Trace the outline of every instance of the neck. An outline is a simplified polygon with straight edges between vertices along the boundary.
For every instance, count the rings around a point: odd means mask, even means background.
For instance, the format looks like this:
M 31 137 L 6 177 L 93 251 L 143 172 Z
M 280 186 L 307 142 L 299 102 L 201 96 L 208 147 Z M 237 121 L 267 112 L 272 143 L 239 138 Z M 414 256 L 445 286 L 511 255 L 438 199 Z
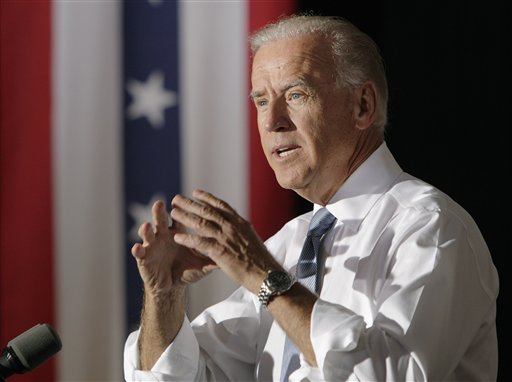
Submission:
M 369 132 L 368 130 L 363 131 L 355 143 L 353 150 L 348 159 L 343 172 L 336 181 L 330 184 L 328 188 L 318 189 L 313 192 L 304 192 L 307 190 L 296 190 L 297 193 L 311 202 L 323 206 L 327 205 L 329 201 L 332 197 L 359 166 L 366 161 L 371 154 L 384 142 L 383 135 L 371 128 Z M 319 187 L 325 187 L 325 184 L 318 184 Z
M 362 134 L 360 138 L 356 143 L 354 150 L 348 163 L 348 168 L 347 175 L 342 183 L 372 154 L 382 143 L 384 139 L 381 133 L 377 132 L 374 128 L 366 134 Z

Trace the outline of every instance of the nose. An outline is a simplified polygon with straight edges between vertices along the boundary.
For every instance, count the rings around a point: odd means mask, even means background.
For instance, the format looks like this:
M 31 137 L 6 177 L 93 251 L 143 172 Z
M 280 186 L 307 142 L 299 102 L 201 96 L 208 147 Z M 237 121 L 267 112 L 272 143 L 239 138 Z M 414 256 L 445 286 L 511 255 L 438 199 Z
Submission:
M 263 117 L 264 118 L 263 125 L 266 131 L 277 131 L 290 129 L 292 124 L 289 116 L 286 102 L 282 99 L 276 99 L 268 105 L 268 107 Z

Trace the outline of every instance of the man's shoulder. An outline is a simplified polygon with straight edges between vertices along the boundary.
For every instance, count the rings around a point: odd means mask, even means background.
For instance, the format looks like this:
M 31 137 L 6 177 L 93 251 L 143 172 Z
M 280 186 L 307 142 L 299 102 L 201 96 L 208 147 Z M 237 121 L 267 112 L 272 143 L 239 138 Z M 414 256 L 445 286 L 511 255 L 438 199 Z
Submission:
M 398 180 L 386 193 L 386 200 L 391 203 L 396 203 L 398 209 L 403 212 L 421 215 L 429 215 L 433 214 L 441 216 L 445 219 L 454 219 L 471 225 L 475 224 L 474 220 L 462 205 L 461 205 L 449 195 L 435 186 L 425 181 L 404 172 Z
M 435 186 L 425 181 L 406 173 L 402 173 L 400 177 L 393 185 L 386 194 L 395 200 L 404 208 L 410 208 L 427 211 L 434 211 L 443 210 L 448 207 L 460 207 L 456 201 L 454 200 L 447 194 Z

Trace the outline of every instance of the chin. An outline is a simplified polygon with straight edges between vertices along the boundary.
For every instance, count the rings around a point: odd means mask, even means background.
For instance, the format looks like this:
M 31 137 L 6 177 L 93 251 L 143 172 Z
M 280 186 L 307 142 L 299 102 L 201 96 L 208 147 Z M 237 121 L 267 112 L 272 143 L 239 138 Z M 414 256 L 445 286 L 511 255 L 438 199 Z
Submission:
M 298 182 L 297 179 L 291 179 L 280 177 L 276 177 L 277 181 L 282 188 L 287 189 L 293 190 L 295 191 L 302 188 L 303 186 L 302 182 Z
M 287 180 L 280 177 L 276 176 L 276 179 L 280 187 L 286 189 L 290 189 L 292 188 L 290 182 Z
M 305 175 L 303 172 L 295 171 L 291 171 L 288 169 L 290 171 L 274 171 L 275 176 L 277 181 L 282 188 L 286 189 L 290 189 L 296 191 L 303 188 L 308 186 L 308 184 L 311 180 L 311 176 L 311 172 L 307 172 Z

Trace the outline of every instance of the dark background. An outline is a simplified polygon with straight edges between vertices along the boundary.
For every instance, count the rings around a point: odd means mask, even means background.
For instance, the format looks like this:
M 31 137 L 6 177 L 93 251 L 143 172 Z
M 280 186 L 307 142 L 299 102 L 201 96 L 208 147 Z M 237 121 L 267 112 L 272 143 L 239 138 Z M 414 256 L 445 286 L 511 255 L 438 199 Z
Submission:
M 510 26 L 512 13 L 503 1 L 470 2 L 456 1 L 435 2 L 417 1 L 406 2 L 378 1 L 321 1 L 301 0 L 298 11 L 312 11 L 317 14 L 344 16 L 373 38 L 380 47 L 386 66 L 390 91 L 389 120 L 386 139 L 388 145 L 404 170 L 436 186 L 451 196 L 471 214 L 479 226 L 487 242 L 500 276 L 500 290 L 497 319 L 500 357 L 498 381 L 512 381 L 512 370 L 506 348 L 510 337 L 509 323 L 511 315 L 506 309 L 507 294 L 510 289 L 506 268 L 511 228 L 509 221 L 511 209 L 509 178 L 511 174 L 509 146 L 510 142 L 512 90 L 509 74 L 512 67 L 506 60 L 510 54 L 512 43 Z M 298 201 L 300 209 L 307 208 Z

